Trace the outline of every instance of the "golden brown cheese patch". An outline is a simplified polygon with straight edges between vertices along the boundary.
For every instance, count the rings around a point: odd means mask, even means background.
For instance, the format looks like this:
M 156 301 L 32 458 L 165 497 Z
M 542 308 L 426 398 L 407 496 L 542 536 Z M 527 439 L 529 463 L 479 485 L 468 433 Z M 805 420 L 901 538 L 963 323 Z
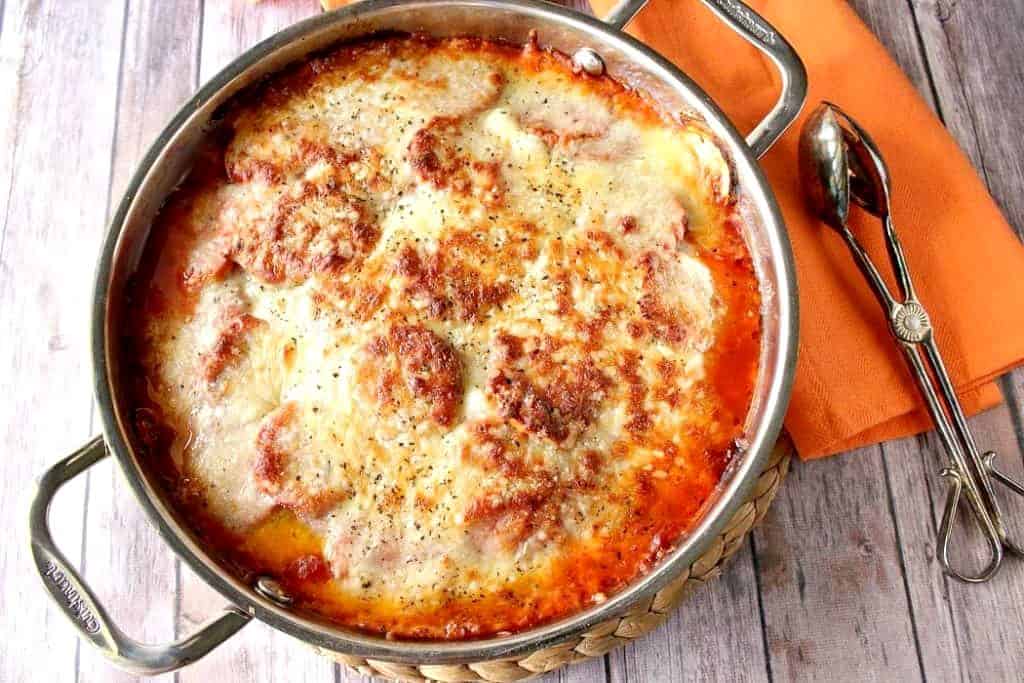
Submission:
M 394 326 L 387 334 L 374 338 L 367 347 L 367 357 L 363 366 L 366 376 L 359 379 L 360 386 L 374 389 L 372 396 L 384 407 L 403 403 L 426 408 L 430 418 L 443 427 L 449 427 L 454 424 L 463 389 L 462 368 L 458 356 L 449 343 L 423 326 L 415 325 Z
M 522 338 L 502 333 L 495 341 L 487 388 L 501 418 L 520 422 L 528 432 L 559 442 L 578 436 L 591 424 L 611 382 L 610 378 L 590 359 L 558 365 L 552 358 L 558 342 L 550 338 L 526 341 Z
M 396 637 L 458 639 L 526 629 L 600 602 L 654 565 L 690 527 L 709 500 L 742 432 L 758 363 L 761 301 L 732 198 L 729 164 L 702 125 L 661 115 L 642 97 L 611 80 L 574 73 L 566 58 L 531 45 L 521 49 L 477 40 L 397 37 L 353 44 L 292 68 L 239 97 L 183 187 L 170 197 L 156 225 L 129 301 L 129 355 L 137 444 L 166 481 L 172 498 L 216 552 L 247 571 L 274 575 L 307 608 L 349 626 Z

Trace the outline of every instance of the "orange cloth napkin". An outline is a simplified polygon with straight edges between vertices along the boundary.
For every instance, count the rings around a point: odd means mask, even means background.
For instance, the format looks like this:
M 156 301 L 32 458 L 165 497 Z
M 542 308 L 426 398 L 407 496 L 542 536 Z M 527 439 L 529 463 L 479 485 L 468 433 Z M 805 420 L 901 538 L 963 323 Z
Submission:
M 797 170 L 798 135 L 805 116 L 824 98 L 840 105 L 872 134 L 889 163 L 894 185 L 894 217 L 920 297 L 935 325 L 938 344 L 966 410 L 973 414 L 1002 400 L 993 379 L 1024 360 L 1024 252 L 963 153 L 871 32 L 843 0 L 748 0 L 749 4 L 788 38 L 808 66 L 810 89 L 804 115 L 761 161 L 785 216 L 796 258 L 800 292 L 800 354 L 794 390 L 786 424 L 802 457 L 814 458 L 929 429 L 931 425 L 903 359 L 890 337 L 884 317 L 840 238 L 813 218 L 804 205 Z M 732 32 L 699 2 L 652 0 L 628 28 L 630 32 L 667 57 L 698 82 L 744 132 L 751 129 L 776 100 L 780 80 L 768 60 Z M 854 209 L 853 228 L 883 270 L 889 271 L 879 222 Z M 603 16 L 616 0 L 591 0 L 596 14 Z

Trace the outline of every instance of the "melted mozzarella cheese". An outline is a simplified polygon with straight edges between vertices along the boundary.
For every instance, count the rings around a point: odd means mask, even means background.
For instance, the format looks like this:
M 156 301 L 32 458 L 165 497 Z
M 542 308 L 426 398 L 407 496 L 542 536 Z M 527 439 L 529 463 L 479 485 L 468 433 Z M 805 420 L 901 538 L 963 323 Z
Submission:
M 635 96 L 573 75 L 546 53 L 453 43 L 437 46 L 399 39 L 351 49 L 260 91 L 228 117 L 232 135 L 223 155 L 229 177 L 198 181 L 170 201 L 183 207 L 165 229 L 187 240 L 188 294 L 164 292 L 181 304 L 143 321 L 150 396 L 173 431 L 179 470 L 203 491 L 206 515 L 243 538 L 283 508 L 316 534 L 330 572 L 331 601 L 363 606 L 355 625 L 443 638 L 446 633 L 400 622 L 394 612 L 427 615 L 496 595 L 528 585 L 582 549 L 596 556 L 642 512 L 635 486 L 652 472 L 699 468 L 701 455 L 687 445 L 715 419 L 698 392 L 722 307 L 710 270 L 687 240 L 687 230 L 718 231 L 729 212 L 730 168 L 706 130 L 659 119 Z

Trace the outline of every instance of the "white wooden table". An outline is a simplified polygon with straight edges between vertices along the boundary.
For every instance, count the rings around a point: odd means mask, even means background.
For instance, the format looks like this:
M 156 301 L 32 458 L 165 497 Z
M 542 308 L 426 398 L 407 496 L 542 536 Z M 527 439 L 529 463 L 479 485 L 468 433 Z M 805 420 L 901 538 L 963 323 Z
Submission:
M 0 682 L 129 680 L 78 640 L 44 595 L 29 562 L 25 529 L 29 483 L 47 466 L 98 431 L 91 395 L 88 330 L 92 269 L 107 217 L 148 142 L 187 96 L 244 48 L 317 10 L 316 0 L 110 0 L 0 1 L 0 358 L 0 419 L 4 448 L 0 466 L 0 528 L 14 530 L 0 549 Z M 664 627 L 620 652 L 549 676 L 548 681 L 811 680 L 1021 680 L 1024 676 L 1024 562 L 1013 562 L 988 586 L 966 586 L 943 578 L 934 560 L 935 532 L 943 494 L 935 439 L 929 435 L 871 447 L 849 455 L 796 466 L 770 514 L 723 578 L 698 592 Z M 1024 57 L 1019 36 L 1024 19 L 1022 0 L 853 0 L 858 12 L 876 31 L 963 146 L 1018 231 L 1024 233 Z M 177 561 L 146 522 L 115 465 L 108 460 L 63 492 L 53 516 L 58 541 L 129 633 L 154 643 L 187 632 L 224 602 Z M 206 659 L 174 676 L 179 682 L 336 681 L 358 679 L 297 642 L 256 622 Z M 1008 404 L 971 420 L 983 445 L 995 448 L 1019 475 L 1024 441 L 1024 371 L 1000 380 Z M 1012 524 L 1024 530 L 1024 506 L 1012 511 Z

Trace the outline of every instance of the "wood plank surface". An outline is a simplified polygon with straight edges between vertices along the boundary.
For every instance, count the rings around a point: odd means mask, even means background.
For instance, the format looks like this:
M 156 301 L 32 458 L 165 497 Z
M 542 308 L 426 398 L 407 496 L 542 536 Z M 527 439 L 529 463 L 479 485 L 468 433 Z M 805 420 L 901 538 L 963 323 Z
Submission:
M 96 426 L 91 416 L 88 339 L 89 287 L 58 285 L 89 282 L 106 215 L 148 143 L 187 94 L 252 44 L 318 10 L 316 0 L 185 0 L 69 0 L 59 3 L 0 0 L 0 342 L 11 361 L 0 369 L 0 395 L 19 397 L 0 404 L 0 425 L 9 453 L 0 478 L 0 523 L 17 529 L 17 548 L 24 548 L 25 483 L 86 438 Z M 621 651 L 541 678 L 547 683 L 637 683 L 691 680 L 1020 680 L 1024 664 L 1024 563 L 1009 560 L 1004 572 L 988 586 L 967 586 L 943 577 L 935 560 L 935 537 L 946 488 L 937 476 L 942 454 L 932 435 L 899 440 L 824 461 L 797 465 L 761 529 L 737 556 L 723 578 L 700 589 L 658 630 Z M 1014 125 L 1024 118 L 1024 57 L 1019 48 L 1024 5 L 1016 0 L 996 0 L 983 4 L 938 0 L 851 0 L 975 163 L 1017 232 L 1024 236 L 1024 140 Z M 60 545 L 71 558 L 84 558 L 84 572 L 117 621 L 131 634 L 155 642 L 188 632 L 222 605 L 224 600 L 177 562 L 146 522 L 113 464 L 107 462 L 65 489 L 53 517 Z M 43 596 L 22 552 L 0 551 L 0 576 L 5 596 L 31 597 L 0 609 L 0 681 L 129 680 L 79 641 Z M 312 652 L 307 646 L 256 622 L 200 663 L 164 680 L 190 681 L 365 681 Z M 1002 383 L 1010 403 L 970 421 L 982 446 L 999 450 L 1006 468 L 1021 476 L 1024 466 L 1024 371 L 1016 371 Z M 1007 511 L 1012 528 L 1024 530 L 1024 504 Z M 584 9 L 586 0 L 565 0 Z
M 311 16 L 320 10 L 318 0 L 278 0 L 257 4 L 247 0 L 207 0 L 204 7 L 200 73 L 201 82 L 205 82 L 247 49 L 282 29 Z
M 1024 23 L 1024 4 L 1017 2 L 998 3 L 982 8 L 973 4 L 933 0 L 911 0 L 922 39 L 922 48 L 931 68 L 932 87 L 940 102 L 939 110 L 947 126 L 959 140 L 1018 234 L 1024 238 L 1024 158 L 1019 123 L 1024 117 L 1024 59 L 1006 59 L 1006 54 L 1020 54 L 1020 28 Z M 1017 369 L 1002 384 L 1012 407 L 1011 416 L 1019 446 L 1024 450 L 1024 369 Z
M 944 496 L 944 489 L 936 479 L 940 466 L 938 453 L 931 452 L 921 438 L 912 437 L 880 445 L 887 488 L 887 501 L 892 514 L 900 551 L 899 556 L 922 675 L 928 680 L 954 680 L 959 678 L 959 645 L 948 601 L 948 588 L 935 560 L 935 541 L 937 525 L 932 514 L 933 496 Z M 884 0 L 857 0 L 853 3 L 861 16 L 877 35 L 931 107 L 936 107 L 929 78 L 929 66 L 925 59 L 911 8 L 908 4 L 888 2 Z
M 0 681 L 74 681 L 79 642 L 61 614 L 50 606 L 30 561 L 26 519 L 31 482 L 47 467 L 85 442 L 90 435 L 91 387 L 89 364 L 90 287 L 94 257 L 103 229 L 109 183 L 124 5 L 120 2 L 55 4 L 9 0 L 4 4 L 0 52 L 0 91 L 3 102 L 0 165 L 0 338 L 4 359 L 0 371 L 0 434 L 4 448 L 0 493 L 0 526 L 11 535 L 0 552 L 0 578 L 4 602 L 0 610 L 1 649 L 16 656 L 0 656 Z M 50 518 L 57 542 L 71 562 L 81 561 L 86 477 L 80 477 L 61 492 Z
M 1024 59 L 1006 57 L 1020 54 L 1020 27 L 1024 25 L 1024 2 L 1001 2 L 982 5 L 944 0 L 910 0 L 922 40 L 922 49 L 929 62 L 933 90 L 939 101 L 939 113 L 981 173 L 992 194 L 1019 235 L 1024 237 L 1024 143 L 1019 132 L 1019 122 L 1024 119 Z M 1012 407 L 1011 416 L 1019 446 L 1024 449 L 1024 369 L 1017 369 L 1002 384 Z
M 1024 186 L 1024 143 L 1014 123 L 1024 119 L 1024 60 L 1007 57 L 1019 54 L 1019 31 L 1024 19 L 1024 4 L 1010 2 L 985 4 L 911 0 L 910 5 L 921 42 L 921 52 L 928 64 L 928 82 L 915 81 L 922 93 L 931 90 L 935 109 L 977 168 L 1014 229 L 1024 237 L 1024 204 L 1019 189 Z M 1024 667 L 1024 648 L 1011 646 L 1019 640 L 1024 619 L 1024 569 L 1020 561 L 1009 557 L 1005 571 L 985 586 L 969 586 L 950 580 L 945 581 L 950 617 L 957 641 L 959 676 L 971 680 L 1018 680 Z M 1010 404 L 970 420 L 980 447 L 997 450 L 1003 468 L 1020 477 L 1022 454 L 1020 437 L 1021 391 L 1014 391 L 1013 379 L 1002 383 Z M 1019 531 L 1017 537 L 1024 537 L 1024 501 L 1003 498 L 1008 527 Z M 921 496 L 912 503 L 912 511 L 902 514 L 901 509 L 920 488 L 907 481 L 907 499 L 896 499 L 898 516 L 909 521 L 911 514 L 920 515 Z M 922 440 L 922 450 L 931 454 L 924 469 L 930 474 L 937 467 L 940 449 L 933 435 Z M 934 524 L 940 519 L 945 490 L 930 476 Z M 910 584 L 916 592 L 927 590 L 926 577 L 920 576 Z M 948 638 L 934 644 L 937 650 L 947 647 Z M 1018 388 L 1023 374 L 1019 370 L 1013 375 Z M 942 661 L 938 653 L 933 661 Z
M 893 520 L 890 510 L 879 447 L 863 448 L 821 466 L 818 462 L 795 466 L 765 522 L 755 535 L 771 675 L 778 680 L 826 680 L 837 671 L 885 671 L 894 679 L 913 679 L 921 677 L 913 624 L 909 611 Z
M 892 512 L 912 628 L 923 676 L 936 681 L 976 677 L 991 680 L 1009 680 L 1012 671 L 1022 668 L 1021 649 L 1010 655 L 992 656 L 1005 649 L 1006 629 L 1019 633 L 1024 619 L 1013 607 L 1023 568 L 1011 565 L 991 584 L 970 587 L 942 576 L 935 561 L 935 538 L 946 491 L 936 474 L 943 463 L 942 450 L 932 437 L 918 437 L 884 444 L 880 447 L 884 460 L 888 502 Z M 945 111 L 945 102 L 933 82 L 933 66 L 917 28 L 916 7 L 882 0 L 854 0 L 854 6 L 900 64 L 925 99 L 942 115 Z M 1020 448 L 1013 437 L 1013 426 L 1008 410 L 1000 409 L 970 420 L 981 447 L 997 448 L 1007 459 L 1019 463 Z M 978 142 L 965 126 L 950 127 L 960 144 L 977 163 Z M 975 624 L 973 642 L 968 645 L 965 627 Z M 998 614 L 994 621 L 979 629 L 977 623 Z M 1013 526 L 1021 525 L 1019 512 L 1011 517 Z
M 944 122 L 965 149 L 1018 233 L 1024 236 L 1024 199 L 1020 196 L 1024 183 L 1024 162 L 1020 131 L 1024 98 L 1024 59 L 1020 58 L 1021 41 L 1020 32 L 1024 22 L 1024 2 L 971 3 L 948 0 L 911 0 L 939 105 L 939 110 Z
M 973 4 L 933 0 L 911 0 L 920 30 L 923 47 L 931 68 L 932 86 L 940 102 L 940 114 L 979 170 L 994 197 L 1019 235 L 1024 238 L 1024 156 L 1024 146 L 1018 128 L 1024 115 L 1024 59 L 1006 59 L 1005 55 L 1020 53 L 1020 27 L 1024 25 L 1024 3 L 1008 2 L 982 8 Z M 1024 447 L 1024 370 L 1019 368 L 1002 384 L 1012 407 L 1011 416 L 1019 444 Z
M 145 642 L 168 642 L 175 639 L 177 600 L 177 559 L 147 521 L 116 464 L 111 461 L 98 465 L 90 475 L 89 503 L 86 517 L 88 549 L 85 578 L 99 595 L 104 596 L 111 615 L 125 632 Z M 195 89 L 198 76 L 198 46 L 201 0 L 168 3 L 161 0 L 143 0 L 129 3 L 124 32 L 116 132 L 113 148 L 111 214 L 140 158 L 168 120 Z M 79 681 L 139 681 L 136 676 L 112 669 L 106 659 L 92 648 L 83 647 L 79 660 Z
M 702 681 L 715 680 L 727 672 L 729 681 L 761 681 L 769 673 L 762 633 L 762 622 L 754 560 L 749 541 L 731 561 L 721 578 L 708 583 L 694 592 L 671 616 L 665 624 L 647 636 L 608 654 L 610 679 L 614 683 L 668 680 L 664 678 L 670 671 L 675 681 Z
M 986 585 L 969 585 L 950 579 L 945 579 L 944 591 L 957 645 L 955 650 L 944 650 L 945 642 L 936 643 L 934 649 L 940 653 L 934 663 L 950 668 L 950 678 L 955 671 L 963 679 L 981 681 L 1019 680 L 1024 667 L 1024 649 L 1013 644 L 1020 641 L 1024 616 L 1024 561 L 1009 556 L 1002 572 Z M 942 514 L 942 507 L 946 493 L 944 484 L 936 479 L 935 472 L 939 466 L 940 446 L 932 433 L 918 439 L 924 443 L 921 450 L 931 454 L 921 469 L 922 478 L 907 485 L 905 498 L 893 497 L 897 515 L 903 520 L 923 518 L 929 500 L 921 494 L 923 483 L 931 490 L 932 518 L 933 529 L 926 538 L 908 540 L 907 547 L 934 545 L 935 531 Z M 1020 479 L 1024 473 L 1010 419 L 1008 406 L 1004 405 L 971 419 L 971 426 L 980 445 L 1000 452 L 1004 470 Z M 954 534 L 953 543 L 962 544 L 953 556 L 981 566 L 980 538 L 967 527 Z M 1024 505 L 1004 506 L 1004 516 L 1009 529 L 1024 530 Z M 922 571 L 913 578 L 912 590 L 920 591 L 938 583 L 937 578 Z M 922 635 L 931 635 L 932 623 L 921 620 L 927 626 Z M 890 463 L 890 467 L 902 462 L 895 454 Z M 918 567 L 935 567 L 934 561 Z M 977 549 L 975 553 L 963 552 L 967 548 Z

